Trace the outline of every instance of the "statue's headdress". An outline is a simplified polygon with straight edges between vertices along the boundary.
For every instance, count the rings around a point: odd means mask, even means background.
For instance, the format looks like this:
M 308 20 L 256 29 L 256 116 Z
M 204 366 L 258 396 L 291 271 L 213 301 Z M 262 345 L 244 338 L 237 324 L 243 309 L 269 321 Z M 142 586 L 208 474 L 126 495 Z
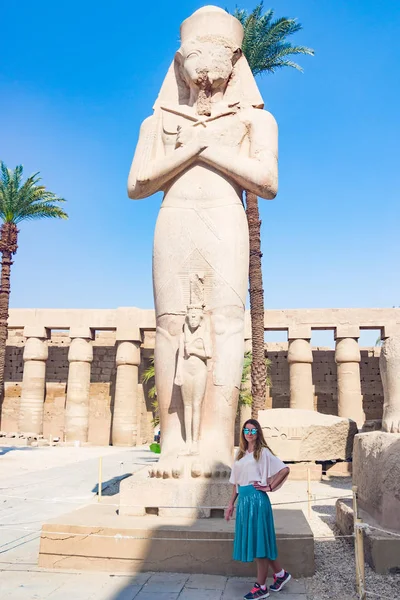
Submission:
M 203 37 L 220 39 L 228 41 L 234 49 L 240 49 L 243 39 L 243 28 L 239 20 L 220 8 L 213 6 L 205 6 L 195 12 L 182 23 L 180 30 L 181 43 Z M 224 101 L 229 104 L 239 104 L 244 107 L 263 108 L 264 103 L 246 59 L 242 54 L 234 65 L 233 72 L 224 95 Z M 163 106 L 186 104 L 189 96 L 188 87 L 180 75 L 176 57 L 171 65 L 165 78 L 157 99 L 153 106 L 154 110 Z

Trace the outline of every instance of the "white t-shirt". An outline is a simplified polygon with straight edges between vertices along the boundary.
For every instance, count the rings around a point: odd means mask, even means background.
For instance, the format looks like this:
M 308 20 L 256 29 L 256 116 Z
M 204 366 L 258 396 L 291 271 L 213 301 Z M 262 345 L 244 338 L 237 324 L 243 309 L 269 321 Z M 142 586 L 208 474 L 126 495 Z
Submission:
M 260 458 L 257 462 L 252 453 L 247 452 L 240 460 L 235 460 L 229 482 L 237 486 L 242 486 L 251 485 L 258 481 L 263 487 L 269 483 L 269 479 L 287 466 L 276 456 L 271 453 L 267 448 L 263 448 L 261 454 Z

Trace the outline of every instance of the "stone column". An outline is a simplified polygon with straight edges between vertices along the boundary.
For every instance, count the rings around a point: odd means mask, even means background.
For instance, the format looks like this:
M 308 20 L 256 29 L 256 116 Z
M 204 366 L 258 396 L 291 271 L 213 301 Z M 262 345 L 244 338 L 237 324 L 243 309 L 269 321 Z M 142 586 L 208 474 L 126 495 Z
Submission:
M 116 319 L 116 333 L 117 353 L 116 357 L 117 371 L 113 412 L 112 419 L 111 439 L 113 445 L 133 446 L 141 442 L 138 436 L 140 413 L 138 415 L 138 369 L 140 362 L 140 355 L 141 335 L 139 324 L 141 317 L 141 311 L 136 308 L 123 308 L 117 308 Z
M 116 362 L 117 368 L 114 405 L 112 421 L 112 437 L 112 445 L 131 446 L 137 444 L 137 408 L 138 386 L 138 369 L 140 362 L 140 342 L 136 341 L 117 341 L 117 347 Z
M 307 326 L 299 326 L 297 327 L 289 327 L 289 347 L 288 354 L 290 385 L 290 408 L 314 410 L 314 388 L 312 380 L 312 365 L 313 359 L 310 341 L 311 339 L 311 328 Z
M 69 365 L 67 388 L 65 420 L 65 437 L 66 441 L 73 441 L 88 442 L 89 417 L 89 402 L 91 367 L 91 363 L 93 359 L 93 348 L 91 342 L 92 336 L 90 328 L 71 328 L 70 332 L 71 342 L 68 355 Z
M 25 344 L 23 356 L 24 365 L 21 396 L 20 402 L 19 427 L 19 432 L 30 432 L 38 434 L 43 434 L 43 413 L 45 394 L 45 381 L 46 361 L 48 357 L 47 332 L 44 327 L 25 327 L 24 331 L 24 335 L 27 339 Z
M 337 366 L 338 406 L 338 416 L 353 419 L 357 424 L 360 430 L 365 422 L 365 415 L 363 409 L 363 398 L 361 393 L 360 370 L 360 366 L 361 356 L 358 342 L 359 332 L 359 328 L 352 326 L 337 326 L 335 333 L 336 344 L 335 359 Z

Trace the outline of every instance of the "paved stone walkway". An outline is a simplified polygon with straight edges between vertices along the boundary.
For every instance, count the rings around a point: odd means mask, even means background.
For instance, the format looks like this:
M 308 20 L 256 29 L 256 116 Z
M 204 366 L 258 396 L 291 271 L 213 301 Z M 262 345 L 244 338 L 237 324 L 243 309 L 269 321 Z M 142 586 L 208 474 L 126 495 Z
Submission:
M 219 576 L 160 573 L 155 574 L 145 573 L 134 576 L 112 576 L 101 574 L 69 572 L 25 572 L 20 570 L 0 572 L 0 596 L 2 600 L 150 600 L 154 598 L 161 600 L 228 600 L 241 599 L 249 590 L 253 582 L 243 578 L 228 578 Z M 279 594 L 270 592 L 270 597 L 276 597 L 282 600 L 307 600 L 304 582 L 291 580 Z
M 0 600 L 151 600 L 228 600 L 241 599 L 249 590 L 254 581 L 241 578 L 229 578 L 217 576 L 158 573 L 141 573 L 134 576 L 112 575 L 101 573 L 44 570 L 37 567 L 40 528 L 43 522 L 92 501 L 97 489 L 98 457 L 103 455 L 103 481 L 107 484 L 113 484 L 103 494 L 113 494 L 117 492 L 119 478 L 140 468 L 155 458 L 147 448 L 130 448 L 126 449 L 85 447 L 81 448 L 63 448 L 13 449 L 0 447 Z M 286 600 L 307 600 L 304 582 L 292 580 L 281 593 L 269 595 Z
M 11 449 L 0 446 L 0 569 L 23 563 L 26 569 L 36 567 L 39 547 L 39 534 L 31 532 L 40 530 L 42 523 L 93 501 L 98 485 L 98 458 L 102 455 L 103 487 L 112 484 L 114 494 L 118 479 L 143 467 L 154 456 L 148 449 L 140 448 L 85 447 L 81 448 L 64 447 L 42 448 L 19 448 Z M 103 494 L 109 494 L 107 488 Z

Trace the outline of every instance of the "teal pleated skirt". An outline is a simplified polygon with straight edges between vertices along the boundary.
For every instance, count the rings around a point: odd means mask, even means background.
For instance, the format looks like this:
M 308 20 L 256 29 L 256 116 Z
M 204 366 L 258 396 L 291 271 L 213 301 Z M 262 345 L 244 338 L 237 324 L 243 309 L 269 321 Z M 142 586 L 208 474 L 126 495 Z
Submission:
M 239 493 L 236 516 L 233 559 L 243 562 L 251 562 L 256 558 L 267 558 L 271 560 L 276 560 L 277 556 L 277 551 L 276 538 L 271 504 L 267 494 L 257 490 L 251 485 L 238 487 L 238 495 Z

